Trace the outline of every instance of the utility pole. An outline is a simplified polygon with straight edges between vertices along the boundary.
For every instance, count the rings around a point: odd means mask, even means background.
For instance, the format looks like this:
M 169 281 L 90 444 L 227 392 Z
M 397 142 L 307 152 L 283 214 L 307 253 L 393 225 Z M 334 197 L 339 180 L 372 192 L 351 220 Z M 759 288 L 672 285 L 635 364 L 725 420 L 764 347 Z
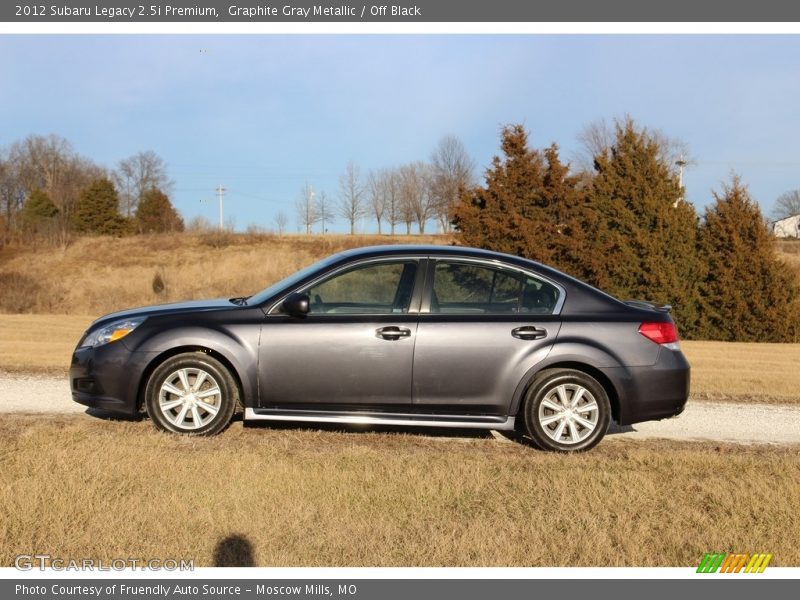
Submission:
M 219 228 L 221 232 L 224 228 L 224 213 L 223 209 L 224 199 L 226 189 L 220 184 L 216 190 L 216 194 L 218 198 L 219 206 Z
M 676 164 L 679 168 L 679 179 L 680 195 L 677 200 L 672 204 L 675 209 L 684 197 L 683 175 L 684 169 L 687 163 L 682 154 L 675 162 L 675 166 Z

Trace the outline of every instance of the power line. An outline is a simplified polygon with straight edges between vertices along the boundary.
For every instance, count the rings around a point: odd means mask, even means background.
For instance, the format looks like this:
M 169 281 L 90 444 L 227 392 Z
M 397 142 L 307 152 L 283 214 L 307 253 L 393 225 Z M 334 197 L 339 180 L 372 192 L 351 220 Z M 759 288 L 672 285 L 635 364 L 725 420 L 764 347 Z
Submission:
M 274 198 L 267 198 L 243 192 L 236 190 L 227 190 L 235 196 L 241 196 L 252 199 L 264 202 L 271 203 L 282 203 L 282 201 Z
M 794 161 L 763 161 L 737 160 L 724 161 L 714 160 L 715 161 L 698 160 L 693 163 L 693 168 L 708 166 L 710 167 L 735 165 L 744 166 L 767 167 L 781 167 L 792 168 L 800 166 L 800 162 Z

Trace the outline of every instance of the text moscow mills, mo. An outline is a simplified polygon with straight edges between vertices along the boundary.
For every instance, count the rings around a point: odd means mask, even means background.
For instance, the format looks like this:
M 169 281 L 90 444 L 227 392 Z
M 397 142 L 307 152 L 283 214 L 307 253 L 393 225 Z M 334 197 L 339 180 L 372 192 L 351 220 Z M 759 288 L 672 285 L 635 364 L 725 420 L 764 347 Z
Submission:
M 319 5 L 307 6 L 284 5 L 278 6 L 269 5 L 247 6 L 229 5 L 225 14 L 221 15 L 216 7 L 198 6 L 174 6 L 169 4 L 117 6 L 85 6 L 18 4 L 15 8 L 15 17 L 52 17 L 106 19 L 110 20 L 146 18 L 210 18 L 217 19 L 221 16 L 254 19 L 267 19 L 271 17 L 287 17 L 297 19 L 348 17 L 356 19 L 367 17 L 422 17 L 421 8 L 417 6 L 381 5 L 350 5 L 328 6 Z

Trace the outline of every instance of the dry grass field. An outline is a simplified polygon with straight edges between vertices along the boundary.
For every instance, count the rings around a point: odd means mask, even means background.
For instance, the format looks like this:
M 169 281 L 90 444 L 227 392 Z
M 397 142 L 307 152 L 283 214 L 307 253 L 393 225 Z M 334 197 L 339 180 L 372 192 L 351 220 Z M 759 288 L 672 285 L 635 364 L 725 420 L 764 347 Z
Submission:
M 66 558 L 194 558 L 196 566 L 212 566 L 215 546 L 229 535 L 240 534 L 252 545 L 257 566 L 692 566 L 708 551 L 772 552 L 774 566 L 800 566 L 800 485 L 800 449 L 659 442 L 640 443 L 610 439 L 588 454 L 569 456 L 540 453 L 525 446 L 481 437 L 445 440 L 417 434 L 275 428 L 234 428 L 213 439 L 182 438 L 155 433 L 147 422 L 96 421 L 85 417 L 45 419 L 0 417 L 0 566 L 10 566 L 18 553 L 44 552 Z
M 800 344 L 772 344 L 696 341 L 682 341 L 681 346 L 692 367 L 691 392 L 693 399 L 777 403 L 800 403 Z
M 800 278 L 800 240 L 784 240 L 776 242 L 776 249 L 779 256 L 794 273 Z
M 93 321 L 94 317 L 67 315 L 48 315 L 0 314 L 0 371 L 65 374 L 69 367 L 72 351 L 89 324 Z

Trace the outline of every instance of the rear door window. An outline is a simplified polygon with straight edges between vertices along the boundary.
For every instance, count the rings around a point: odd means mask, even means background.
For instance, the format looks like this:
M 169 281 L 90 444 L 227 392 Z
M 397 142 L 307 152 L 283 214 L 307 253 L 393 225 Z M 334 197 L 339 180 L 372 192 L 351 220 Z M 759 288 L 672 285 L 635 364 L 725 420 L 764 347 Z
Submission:
M 444 261 L 438 261 L 435 266 L 430 308 L 431 313 L 448 314 L 512 314 L 517 313 L 540 314 L 552 314 L 557 304 L 559 292 L 552 284 L 513 270 L 496 268 L 478 264 Z

